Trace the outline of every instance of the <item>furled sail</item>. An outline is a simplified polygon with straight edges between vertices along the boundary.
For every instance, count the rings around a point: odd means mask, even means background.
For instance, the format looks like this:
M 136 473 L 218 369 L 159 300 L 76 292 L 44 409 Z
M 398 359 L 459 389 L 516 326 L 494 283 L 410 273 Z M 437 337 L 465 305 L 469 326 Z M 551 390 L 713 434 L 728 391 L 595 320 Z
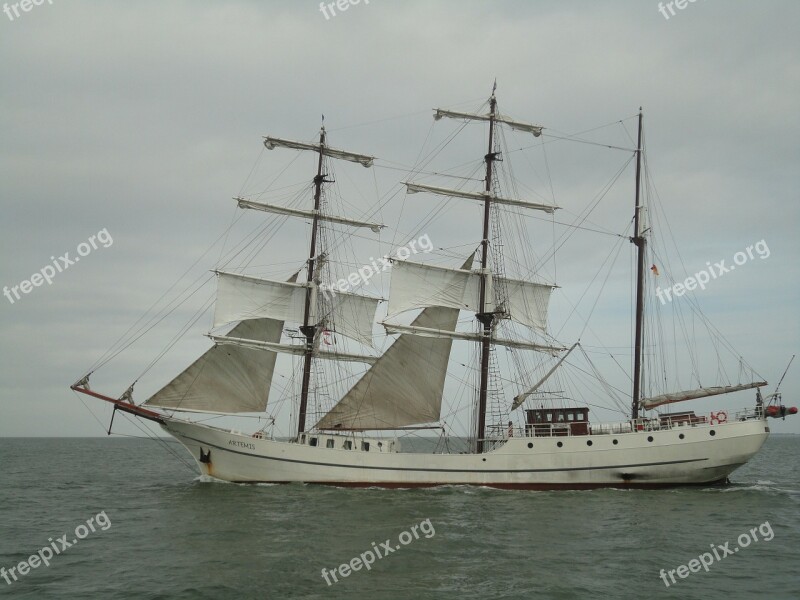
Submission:
M 257 318 L 270 318 L 297 323 L 303 323 L 307 283 L 288 283 L 223 272 L 218 272 L 218 285 L 213 328 L 232 322 Z M 348 293 L 338 292 L 322 299 L 315 285 L 312 297 L 312 321 L 330 323 L 329 328 L 343 335 L 367 345 L 372 345 L 372 328 L 379 299 Z
M 487 199 L 494 203 L 514 206 L 538 210 L 551 214 L 560 207 L 550 205 L 500 197 L 484 192 L 470 192 L 407 182 L 405 183 L 408 193 L 428 192 L 439 195 L 469 199 L 478 200 L 482 201 Z
M 726 386 L 720 386 L 684 391 L 640 399 L 640 405 L 646 409 L 651 409 L 661 405 L 729 393 L 766 386 L 767 382 L 762 381 L 745 384 Z
M 528 123 L 514 120 L 498 115 L 494 115 L 494 121 L 508 125 L 513 129 L 532 133 L 535 137 L 539 137 L 544 127 Z M 436 109 L 434 116 L 435 120 L 439 120 L 444 117 L 462 120 L 485 121 L 490 121 L 491 115 L 483 115 Z
M 296 344 L 283 344 L 229 336 L 208 335 L 208 337 L 218 344 L 227 344 L 278 353 L 282 353 L 291 354 L 299 356 L 305 355 L 306 351 L 305 344 L 300 345 Z M 328 351 L 317 349 L 313 352 L 313 357 L 318 358 L 347 362 L 358 362 L 372 364 L 376 361 L 376 357 L 367 355 L 363 355 L 334 351 Z
M 258 210 L 269 213 L 306 218 L 312 218 L 316 216 L 319 220 L 333 223 L 342 224 L 355 227 L 364 227 L 369 228 L 374 232 L 378 233 L 386 225 L 371 222 L 367 222 L 336 216 L 324 214 L 314 210 L 304 210 L 296 209 L 252 201 L 237 197 L 236 199 L 240 208 Z
M 191 411 L 203 411 L 223 413 L 262 412 L 266 407 L 276 358 L 276 354 L 236 346 L 213 346 L 170 382 L 146 401 L 145 405 Z M 231 330 L 230 335 L 274 343 L 280 340 L 283 325 L 282 321 L 263 318 L 244 321 Z
M 412 325 L 399 325 L 383 323 L 387 333 L 391 334 L 395 333 L 408 334 L 424 337 L 445 338 L 455 340 L 460 340 L 477 342 L 482 340 L 484 334 L 480 333 L 455 331 L 452 330 L 423 327 Z M 532 350 L 549 353 L 553 355 L 567 348 L 560 346 L 552 346 L 523 341 L 491 337 L 492 344 L 518 349 L 523 349 Z
M 371 167 L 374 161 L 374 157 L 341 150 L 318 144 L 313 144 L 300 142 L 274 137 L 268 136 L 264 138 L 264 144 L 267 149 L 271 150 L 277 147 L 281 147 L 299 150 L 309 150 L 319 152 L 321 151 L 323 155 L 331 157 L 361 164 L 365 167 Z
M 462 309 L 477 312 L 479 308 L 481 273 L 469 270 L 445 268 L 406 261 L 393 261 L 388 312 L 390 317 L 411 309 L 438 306 Z M 501 278 L 490 278 L 494 286 L 503 286 L 507 293 L 506 305 L 496 308 L 505 317 L 527 326 L 544 332 L 546 328 L 548 304 L 553 286 L 531 282 Z M 488 301 L 487 311 L 495 310 Z M 487 298 L 492 299 L 491 286 Z

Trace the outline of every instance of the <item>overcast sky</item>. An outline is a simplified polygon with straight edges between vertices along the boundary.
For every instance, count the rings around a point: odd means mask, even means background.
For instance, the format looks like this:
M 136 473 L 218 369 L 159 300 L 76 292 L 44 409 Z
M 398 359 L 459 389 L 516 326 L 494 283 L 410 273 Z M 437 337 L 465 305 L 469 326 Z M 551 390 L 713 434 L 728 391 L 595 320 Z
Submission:
M 495 77 L 503 112 L 560 132 L 579 132 L 630 117 L 644 106 L 649 167 L 689 274 L 764 239 L 771 256 L 752 261 L 695 296 L 706 314 L 773 388 L 798 344 L 800 156 L 800 4 L 795 1 L 697 1 L 665 18 L 655 1 L 370 0 L 325 17 L 317 1 L 47 1 L 24 12 L 0 14 L 0 155 L 1 248 L 0 286 L 14 287 L 103 229 L 113 240 L 14 302 L 0 296 L 0 436 L 101 435 L 101 426 L 68 388 L 222 233 L 235 211 L 231 199 L 247 185 L 252 166 L 263 154 L 261 135 L 313 139 L 323 112 L 336 145 L 412 165 L 428 133 L 432 106 L 475 108 L 488 96 Z M 551 155 L 557 202 L 576 213 L 621 163 L 621 156 L 593 161 L 583 146 L 573 154 Z M 118 396 L 174 334 L 170 331 L 119 359 L 97 385 Z M 209 345 L 199 336 L 164 363 L 173 374 Z M 800 404 L 800 365 L 794 365 L 782 387 L 788 405 Z M 384 168 L 377 183 L 382 194 L 403 175 Z M 632 205 L 632 179 L 615 193 L 629 213 Z M 800 432 L 800 417 L 774 424 L 773 432 Z M 627 145 L 619 127 L 592 139 Z M 450 230 L 439 229 L 437 247 L 460 233 L 456 222 Z M 580 263 L 580 245 L 560 261 Z M 102 422 L 110 413 L 86 399 Z M 749 391 L 734 406 L 752 404 Z M 198 265 L 213 269 L 216 255 Z M 165 383 L 157 378 L 142 389 Z

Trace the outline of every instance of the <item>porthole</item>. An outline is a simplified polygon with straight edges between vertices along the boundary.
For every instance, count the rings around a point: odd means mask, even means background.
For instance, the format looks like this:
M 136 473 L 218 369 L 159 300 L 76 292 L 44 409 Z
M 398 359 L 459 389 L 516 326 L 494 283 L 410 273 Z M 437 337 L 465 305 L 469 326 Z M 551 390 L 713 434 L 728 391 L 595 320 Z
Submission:
M 709 430 L 711 431 L 709 432 L 711 436 L 715 436 L 716 433 L 715 430 L 711 429 L 713 430 Z
M 528 448 L 531 449 L 533 448 L 533 443 L 529 442 L 527 445 Z
M 483 458 L 482 461 L 485 462 L 486 462 L 486 458 Z
M 592 442 L 593 443 L 591 440 L 587 440 L 587 446 L 592 446 Z
M 616 445 L 618 444 L 618 440 L 617 439 L 613 439 L 612 443 L 614 444 L 612 445 Z
M 558 446 L 559 448 L 563 447 L 563 442 L 559 441 L 557 444 L 557 448 Z
M 653 438 L 654 439 L 652 436 L 648 436 L 647 441 L 649 442 L 653 442 Z
M 680 434 L 679 435 L 679 439 L 684 439 L 685 437 L 686 436 L 682 433 Z

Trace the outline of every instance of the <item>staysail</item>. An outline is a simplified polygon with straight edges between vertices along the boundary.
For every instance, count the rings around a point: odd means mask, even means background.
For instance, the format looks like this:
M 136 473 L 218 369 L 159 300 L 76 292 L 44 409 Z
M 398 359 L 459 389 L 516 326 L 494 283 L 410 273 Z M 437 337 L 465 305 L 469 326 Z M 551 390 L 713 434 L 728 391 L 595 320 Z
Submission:
M 434 422 L 439 419 L 444 385 L 452 343 L 450 339 L 421 337 L 410 335 L 401 335 L 369 370 L 332 409 L 315 425 L 319 429 L 375 430 L 396 428 L 411 425 Z M 432 307 L 424 310 L 414 321 L 415 325 L 453 330 L 457 323 L 459 310 L 454 308 Z
M 317 424 L 318 429 L 389 429 L 411 425 L 436 422 L 440 416 L 443 392 L 453 339 L 404 335 L 400 336 L 352 388 Z M 458 323 L 459 307 L 427 307 L 412 321 L 412 326 L 453 331 Z M 463 263 L 462 270 L 471 269 L 474 254 Z
M 266 407 L 277 354 L 241 347 L 215 345 L 143 404 L 150 406 L 195 411 L 205 411 L 217 413 L 263 412 Z M 283 321 L 263 318 L 244 321 L 231 330 L 229 335 L 277 343 L 280 339 L 283 326 Z

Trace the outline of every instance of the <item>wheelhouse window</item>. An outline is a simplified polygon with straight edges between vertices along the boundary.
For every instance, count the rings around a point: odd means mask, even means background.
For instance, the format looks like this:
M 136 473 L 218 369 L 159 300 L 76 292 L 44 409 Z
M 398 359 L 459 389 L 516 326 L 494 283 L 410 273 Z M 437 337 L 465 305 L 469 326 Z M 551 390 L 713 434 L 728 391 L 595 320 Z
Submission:
M 348 450 L 352 450 L 353 449 L 353 445 L 351 440 L 346 440 L 343 445 L 344 449 Z
M 326 442 L 326 448 L 332 449 L 335 445 L 335 441 L 332 439 L 328 439 Z
M 362 441 L 361 444 L 361 450 L 367 452 L 370 450 L 370 443 L 368 442 Z
M 318 444 L 318 438 L 314 437 L 311 437 L 309 441 L 309 445 L 313 447 L 316 447 Z

